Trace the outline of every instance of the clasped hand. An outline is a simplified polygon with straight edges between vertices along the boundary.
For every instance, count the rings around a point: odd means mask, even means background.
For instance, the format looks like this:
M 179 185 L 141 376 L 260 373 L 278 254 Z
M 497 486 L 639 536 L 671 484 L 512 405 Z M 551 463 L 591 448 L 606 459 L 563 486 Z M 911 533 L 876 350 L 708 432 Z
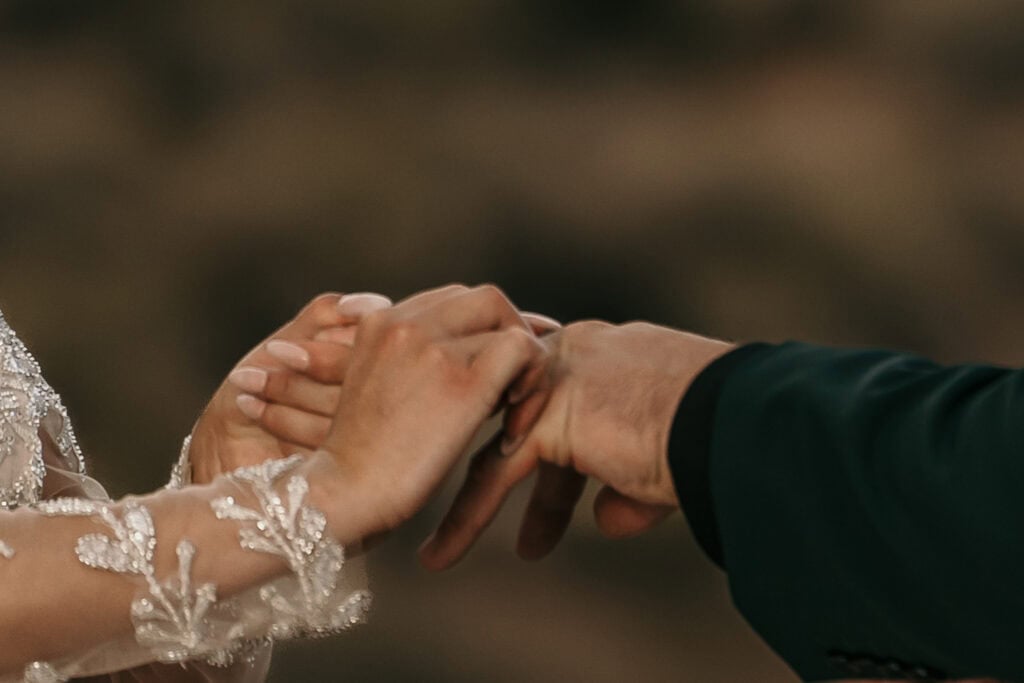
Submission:
M 560 327 L 543 317 L 520 313 L 501 291 L 491 286 L 472 288 L 451 286 L 417 295 L 394 306 L 378 295 L 334 296 L 334 310 L 284 339 L 274 339 L 241 363 L 222 392 L 237 406 L 233 418 L 255 432 L 270 436 L 278 448 L 313 452 L 333 469 L 322 500 L 348 499 L 346 528 L 334 530 L 340 537 L 370 535 L 395 528 L 425 505 L 468 447 L 482 424 L 497 411 L 504 410 L 504 429 L 472 458 L 467 478 L 438 529 L 419 551 L 427 568 L 443 569 L 460 560 L 496 514 L 511 489 L 535 471 L 539 472 L 520 533 L 518 551 L 525 558 L 543 557 L 558 543 L 569 524 L 589 476 L 604 485 L 594 504 L 598 525 L 610 537 L 633 535 L 654 526 L 678 507 L 666 459 L 668 432 L 680 398 L 699 371 L 731 345 L 643 323 L 616 326 L 591 321 Z

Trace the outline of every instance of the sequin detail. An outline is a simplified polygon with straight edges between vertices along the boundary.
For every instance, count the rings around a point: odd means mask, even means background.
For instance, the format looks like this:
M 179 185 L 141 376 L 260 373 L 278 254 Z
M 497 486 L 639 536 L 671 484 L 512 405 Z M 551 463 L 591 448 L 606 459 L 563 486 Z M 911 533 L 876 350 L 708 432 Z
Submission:
M 38 433 L 45 420 L 53 432 L 53 438 L 60 452 L 74 471 L 84 475 L 84 461 L 65 409 L 58 395 L 45 381 L 38 363 L 8 325 L 0 311 L 0 509 L 11 509 L 36 502 L 40 499 L 45 471 L 42 442 Z M 49 420 L 56 420 L 56 424 L 50 425 Z
M 287 562 L 296 580 L 285 584 L 265 586 L 260 592 L 261 599 L 271 609 L 273 616 L 272 636 L 279 638 L 326 635 L 345 630 L 364 621 L 372 599 L 368 591 L 356 591 L 339 603 L 334 599 L 340 575 L 345 562 L 344 548 L 326 534 L 327 521 L 323 513 L 305 503 L 309 488 L 307 480 L 298 474 L 288 478 L 284 499 L 274 487 L 274 482 L 303 463 L 300 455 L 281 460 L 270 460 L 260 465 L 237 470 L 227 476 L 233 481 L 248 488 L 256 498 L 257 507 L 246 507 L 230 496 L 212 500 L 211 505 L 217 518 L 250 524 L 239 531 L 239 542 L 244 549 L 279 556 Z
M 28 665 L 24 672 L 24 683 L 64 683 L 70 679 L 60 674 L 49 664 L 42 662 L 35 662 Z
M 0 540 L 0 557 L 7 559 L 13 559 L 15 552 L 13 548 L 2 540 Z
M 166 488 L 173 489 L 180 489 L 192 483 L 192 471 L 190 453 L 192 437 L 190 435 L 185 437 L 180 452 L 178 460 L 172 468 L 170 480 Z
M 117 573 L 140 576 L 146 583 L 148 595 L 133 601 L 132 613 L 137 642 L 151 649 L 160 661 L 173 663 L 187 660 L 200 651 L 209 631 L 209 612 L 216 602 L 216 587 L 209 583 L 192 588 L 191 567 L 197 548 L 189 541 L 183 538 L 176 547 L 178 570 L 176 579 L 161 583 L 157 580 L 153 560 L 157 542 L 152 516 L 146 507 L 133 503 L 128 503 L 120 520 L 109 505 L 100 502 L 77 499 L 59 499 L 40 503 L 37 509 L 48 515 L 97 517 L 113 532 L 113 538 L 100 533 L 84 535 L 77 542 L 76 553 L 80 562 L 87 566 Z

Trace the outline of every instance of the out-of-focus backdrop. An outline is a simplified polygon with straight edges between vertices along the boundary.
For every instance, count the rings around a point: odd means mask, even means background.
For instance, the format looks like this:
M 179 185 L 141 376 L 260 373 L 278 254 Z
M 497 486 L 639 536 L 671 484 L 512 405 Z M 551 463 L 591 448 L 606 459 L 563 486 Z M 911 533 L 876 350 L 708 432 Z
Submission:
M 952 360 L 1024 361 L 1024 5 L 1016 0 L 565 0 L 390 0 L 244 0 L 198 3 L 110 0 L 0 1 L 0 304 L 64 393 L 96 472 L 117 495 L 161 485 L 182 435 L 235 359 L 320 290 L 376 290 L 397 297 L 450 281 L 500 283 L 521 305 L 562 318 L 648 319 L 741 340 L 798 338 L 834 344 L 894 346 Z M 794 681 L 793 677 L 733 611 L 723 577 L 702 557 L 679 516 L 649 537 L 617 544 L 599 538 L 584 506 L 568 541 L 543 564 L 522 564 L 510 551 L 522 499 L 514 502 L 472 556 L 452 573 L 431 577 L 417 567 L 412 552 L 441 514 L 443 499 L 370 556 L 378 604 L 372 624 L 342 638 L 280 647 L 272 681 L 441 682 Z

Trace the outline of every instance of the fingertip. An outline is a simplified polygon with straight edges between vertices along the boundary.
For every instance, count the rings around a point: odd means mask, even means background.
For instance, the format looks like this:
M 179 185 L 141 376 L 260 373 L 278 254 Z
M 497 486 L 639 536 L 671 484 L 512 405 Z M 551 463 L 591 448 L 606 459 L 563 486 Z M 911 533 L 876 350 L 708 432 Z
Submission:
M 547 557 L 554 550 L 554 545 L 541 540 L 524 535 L 520 535 L 516 547 L 516 553 L 519 558 L 528 562 L 537 562 Z
M 533 312 L 524 312 L 520 315 L 530 326 L 535 333 L 541 336 L 555 332 L 563 328 L 563 324 L 557 320 L 545 315 Z
M 244 416 L 254 421 L 260 421 L 264 415 L 268 404 L 257 397 L 247 394 L 240 394 L 236 399 L 236 405 Z
M 267 370 L 253 366 L 243 366 L 237 368 L 230 373 L 227 379 L 234 387 L 247 394 L 262 394 L 266 388 L 269 377 Z
M 308 369 L 311 361 L 310 353 L 301 346 L 292 342 L 280 340 L 272 340 L 266 344 L 265 349 L 268 354 L 290 368 L 301 372 Z
M 380 294 L 367 292 L 349 294 L 342 296 L 336 304 L 338 313 L 345 317 L 358 318 L 373 312 L 389 308 L 394 305 L 390 298 Z
M 440 572 L 446 569 L 450 566 L 438 552 L 437 532 L 434 532 L 421 544 L 417 551 L 417 556 L 420 563 L 427 570 L 433 572 Z

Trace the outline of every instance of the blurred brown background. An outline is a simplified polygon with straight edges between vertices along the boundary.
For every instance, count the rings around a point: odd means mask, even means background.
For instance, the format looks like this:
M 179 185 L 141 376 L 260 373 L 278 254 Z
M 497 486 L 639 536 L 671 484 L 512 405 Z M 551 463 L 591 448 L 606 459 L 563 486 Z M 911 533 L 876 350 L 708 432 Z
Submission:
M 96 472 L 117 495 L 161 485 L 181 437 L 233 361 L 319 290 L 378 290 L 396 297 L 449 281 L 496 281 L 522 305 L 559 317 L 646 318 L 725 337 L 896 346 L 951 360 L 1024 361 L 1024 192 L 1024 4 L 1014 0 L 639 0 L 223 1 L 26 0 L 0 2 L 0 305 L 30 344 L 69 403 Z M 372 625 L 339 639 L 280 647 L 273 681 L 793 681 L 793 677 L 732 611 L 723 577 L 700 555 L 679 517 L 651 537 L 616 544 L 600 539 L 583 508 L 570 539 L 546 562 L 526 566 L 510 553 L 520 499 L 463 566 L 438 578 L 417 569 L 412 551 L 440 516 L 440 502 L 371 556 L 378 604 Z

